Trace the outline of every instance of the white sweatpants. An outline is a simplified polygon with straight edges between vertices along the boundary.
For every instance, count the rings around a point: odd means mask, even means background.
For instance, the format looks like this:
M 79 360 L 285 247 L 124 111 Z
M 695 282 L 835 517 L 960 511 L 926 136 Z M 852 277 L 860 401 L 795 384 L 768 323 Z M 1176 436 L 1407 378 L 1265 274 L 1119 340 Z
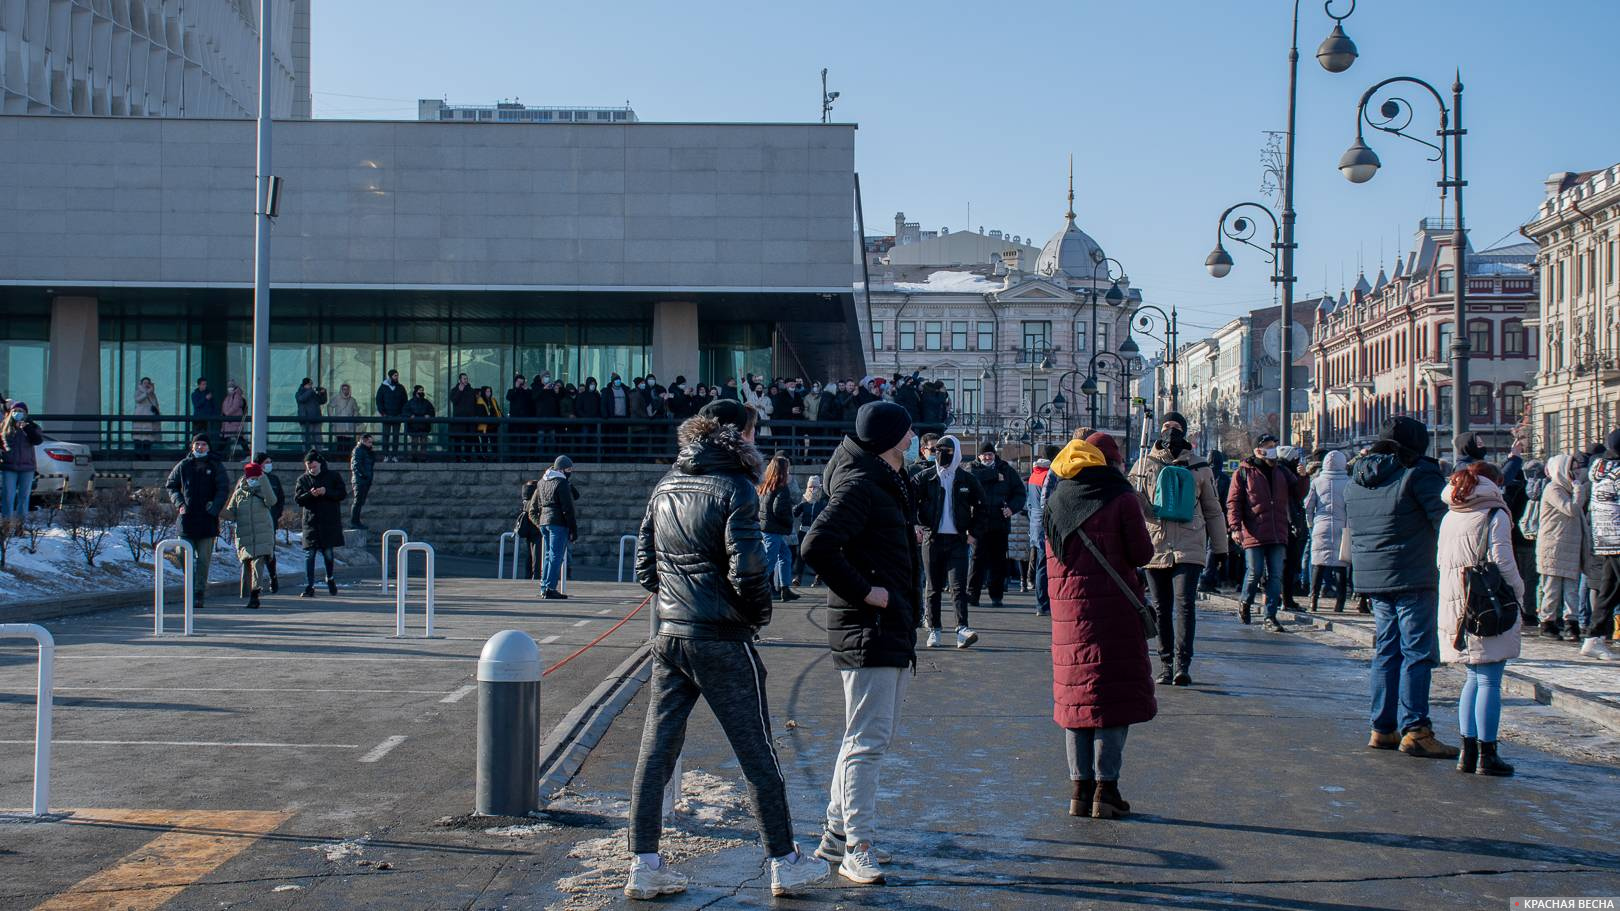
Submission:
M 909 668 L 863 668 L 840 671 L 845 695 L 846 727 L 832 779 L 827 816 L 828 828 L 844 833 L 849 845 L 876 840 L 876 807 L 879 784 L 879 765 L 897 729 Z

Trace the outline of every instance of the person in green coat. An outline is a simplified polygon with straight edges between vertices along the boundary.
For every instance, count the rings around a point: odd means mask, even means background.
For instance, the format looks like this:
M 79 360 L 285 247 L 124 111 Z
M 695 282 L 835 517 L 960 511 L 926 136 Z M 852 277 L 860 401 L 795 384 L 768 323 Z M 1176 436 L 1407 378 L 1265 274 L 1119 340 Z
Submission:
M 261 571 L 267 573 L 275 547 L 275 525 L 271 510 L 275 496 L 266 480 L 262 466 L 256 462 L 248 462 L 243 467 L 242 476 L 232 491 L 221 516 L 236 522 L 236 540 L 237 554 L 242 566 L 240 595 L 248 598 L 247 608 L 260 608 Z

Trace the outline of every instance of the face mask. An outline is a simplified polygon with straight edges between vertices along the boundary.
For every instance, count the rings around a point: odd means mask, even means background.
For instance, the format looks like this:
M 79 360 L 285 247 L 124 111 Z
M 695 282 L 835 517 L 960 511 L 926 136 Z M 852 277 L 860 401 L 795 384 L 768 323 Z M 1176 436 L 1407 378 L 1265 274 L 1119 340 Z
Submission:
M 644 389 L 646 388 L 646 384 L 644 383 L 638 383 L 636 387 L 638 389 Z
M 270 474 L 273 470 L 273 465 L 269 463 L 265 463 L 260 466 L 265 474 Z
M 615 387 L 622 387 L 623 383 L 621 379 L 616 379 L 612 381 Z
M 257 478 L 249 478 L 246 482 L 248 487 L 255 489 L 259 487 L 261 483 L 261 479 Z
M 22 410 L 13 410 L 12 415 L 13 419 L 17 421 L 25 421 L 27 418 L 27 412 Z
M 1271 447 L 1264 450 L 1265 458 L 1270 459 L 1274 459 L 1278 458 L 1278 453 L 1279 451 L 1277 447 Z
M 190 456 L 197 459 L 206 458 L 208 453 L 206 449 L 202 450 L 193 449 L 190 453 Z

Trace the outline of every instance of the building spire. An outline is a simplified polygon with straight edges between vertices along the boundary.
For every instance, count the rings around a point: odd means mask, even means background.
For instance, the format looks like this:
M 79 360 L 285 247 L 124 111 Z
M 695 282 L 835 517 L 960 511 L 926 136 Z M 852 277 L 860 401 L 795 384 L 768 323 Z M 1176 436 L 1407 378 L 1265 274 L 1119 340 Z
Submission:
M 1068 201 L 1068 208 L 1065 216 L 1067 221 L 1072 224 L 1075 220 L 1076 214 L 1074 211 L 1074 189 L 1073 166 L 1073 156 L 1071 152 L 1069 156 Z

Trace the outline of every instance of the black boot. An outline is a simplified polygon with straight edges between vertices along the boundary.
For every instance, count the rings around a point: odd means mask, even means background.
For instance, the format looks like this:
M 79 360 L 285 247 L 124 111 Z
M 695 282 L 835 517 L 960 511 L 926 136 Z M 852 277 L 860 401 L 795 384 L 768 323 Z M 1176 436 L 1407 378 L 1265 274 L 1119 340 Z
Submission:
M 1500 759 L 1497 753 L 1497 742 L 1480 741 L 1478 745 L 1479 749 L 1479 759 L 1476 773 L 1480 775 L 1498 777 L 1506 777 L 1514 774 L 1514 767 Z
M 260 591 L 256 589 L 250 592 L 249 600 L 245 606 L 249 609 L 260 609 Z
M 271 594 L 277 594 L 279 591 L 279 585 L 276 572 L 272 569 L 269 574 L 269 588 Z
M 1309 612 L 1316 613 L 1320 611 L 1319 592 L 1313 592 L 1310 602 Z
M 799 600 L 801 596 L 791 590 L 791 588 L 783 587 L 781 595 L 781 600 L 785 602 Z
M 1090 817 L 1095 793 L 1096 784 L 1095 780 L 1083 780 L 1079 781 L 1071 781 L 1071 795 L 1069 805 L 1069 815 L 1080 817 Z
M 1240 603 L 1239 608 L 1239 614 L 1241 623 L 1247 625 L 1251 623 L 1252 617 L 1252 604 L 1246 601 Z
M 1174 678 L 1174 673 L 1170 667 L 1163 667 L 1156 678 L 1156 684 L 1163 686 L 1169 686 L 1173 684 Z
M 330 595 L 335 596 L 337 595 L 337 586 L 334 578 L 330 576 L 326 578 L 326 584 Z
M 1464 736 L 1462 740 L 1462 744 L 1457 766 L 1457 771 L 1464 773 L 1472 774 L 1477 771 L 1479 756 L 1479 742 L 1476 738 Z

